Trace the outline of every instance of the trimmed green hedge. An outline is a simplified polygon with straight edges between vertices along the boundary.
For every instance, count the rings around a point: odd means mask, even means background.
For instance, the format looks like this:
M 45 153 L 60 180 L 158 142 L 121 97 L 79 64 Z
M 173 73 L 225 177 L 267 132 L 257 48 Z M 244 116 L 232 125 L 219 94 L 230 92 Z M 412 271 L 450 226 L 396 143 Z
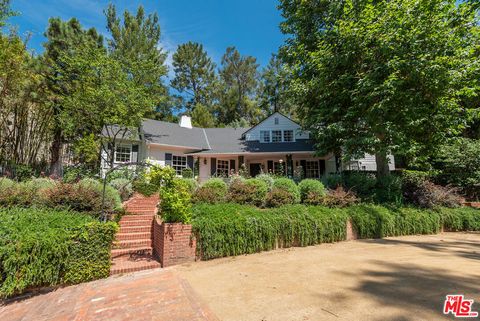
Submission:
M 7 297 L 19 294 L 30 288 L 63 284 L 74 284 L 109 276 L 110 262 L 110 249 L 118 226 L 114 223 L 101 223 L 87 215 L 73 212 L 38 209 L 9 208 L 0 210 L 0 297 Z
M 279 247 L 305 246 L 328 242 L 333 242 L 345 239 L 345 226 L 347 217 L 344 211 L 319 207 L 308 207 L 300 205 L 292 205 L 275 209 L 263 210 L 254 207 L 228 203 L 213 205 L 201 204 L 193 207 L 194 216 L 193 228 L 197 238 L 197 253 L 203 259 L 210 259 L 227 256 L 252 253 L 269 250 Z
M 451 209 L 447 208 L 442 208 L 437 211 L 412 208 L 389 208 L 376 205 L 358 205 L 345 208 L 329 208 L 318 206 L 290 205 L 272 209 L 260 209 L 255 207 L 229 203 L 216 205 L 200 204 L 193 206 L 193 229 L 197 239 L 197 255 L 204 260 L 227 256 L 232 256 L 270 250 L 281 247 L 304 246 L 346 240 L 346 222 L 349 217 L 358 233 L 359 238 L 380 238 L 390 236 L 428 234 L 439 233 L 442 223 L 447 230 L 459 231 L 466 230 L 480 230 L 480 210 L 468 208 Z

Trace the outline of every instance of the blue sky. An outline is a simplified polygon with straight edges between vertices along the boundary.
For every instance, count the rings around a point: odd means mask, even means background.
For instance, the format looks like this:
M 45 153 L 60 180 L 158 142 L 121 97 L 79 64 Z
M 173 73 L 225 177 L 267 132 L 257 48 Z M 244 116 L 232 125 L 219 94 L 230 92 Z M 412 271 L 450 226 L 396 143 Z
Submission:
M 241 54 L 255 56 L 260 66 L 265 66 L 268 62 L 272 53 L 277 51 L 284 38 L 279 29 L 279 24 L 282 19 L 280 13 L 277 9 L 277 0 L 168 0 L 146 1 L 115 1 L 93 0 L 12 0 L 11 5 L 20 15 L 10 19 L 10 23 L 17 26 L 21 34 L 31 33 L 29 47 L 38 53 L 43 51 L 42 44 L 45 40 L 43 34 L 46 29 L 49 17 L 60 17 L 65 20 L 76 16 L 84 27 L 94 27 L 107 36 L 106 24 L 103 11 L 111 1 L 115 4 L 120 14 L 125 10 L 136 11 L 137 6 L 142 4 L 147 12 L 158 12 L 162 31 L 161 45 L 171 54 L 179 44 L 189 41 L 201 42 L 209 54 L 218 64 L 227 46 L 236 46 Z

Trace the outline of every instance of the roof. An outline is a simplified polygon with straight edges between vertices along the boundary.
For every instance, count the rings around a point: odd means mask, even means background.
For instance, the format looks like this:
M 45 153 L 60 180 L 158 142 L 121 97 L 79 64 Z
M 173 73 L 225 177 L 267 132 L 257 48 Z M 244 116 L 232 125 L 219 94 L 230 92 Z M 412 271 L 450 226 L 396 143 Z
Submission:
M 258 141 L 246 141 L 243 134 L 251 129 L 249 128 L 203 128 L 195 127 L 189 128 L 181 127 L 179 124 L 149 119 L 143 119 L 141 127 L 141 132 L 147 144 L 155 144 L 180 147 L 193 150 L 191 154 L 201 155 L 204 154 L 231 154 L 254 153 L 297 152 L 314 152 L 314 143 L 310 140 L 298 139 L 294 142 L 266 143 L 261 143 Z
M 108 137 L 112 139 L 115 137 L 115 139 L 129 140 L 134 141 L 140 141 L 139 133 L 137 128 L 133 128 L 121 127 L 117 125 L 107 125 L 109 126 L 104 126 L 102 130 L 102 136 L 104 137 Z

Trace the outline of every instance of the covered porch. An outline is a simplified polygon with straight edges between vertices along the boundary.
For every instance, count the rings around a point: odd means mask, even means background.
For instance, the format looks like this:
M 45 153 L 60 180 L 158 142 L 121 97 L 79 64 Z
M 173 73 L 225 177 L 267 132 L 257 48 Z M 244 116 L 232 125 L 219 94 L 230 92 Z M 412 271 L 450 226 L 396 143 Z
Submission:
M 200 181 L 204 181 L 211 177 L 227 177 L 238 172 L 243 168 L 253 177 L 261 173 L 283 174 L 289 177 L 293 177 L 295 172 L 301 172 L 303 178 L 320 178 L 326 174 L 336 172 L 338 167 L 336 159 L 333 155 L 327 155 L 323 157 L 316 157 L 312 153 L 304 152 L 293 152 L 289 153 L 253 153 L 231 154 L 204 154 L 195 156 L 199 165 L 199 177 Z

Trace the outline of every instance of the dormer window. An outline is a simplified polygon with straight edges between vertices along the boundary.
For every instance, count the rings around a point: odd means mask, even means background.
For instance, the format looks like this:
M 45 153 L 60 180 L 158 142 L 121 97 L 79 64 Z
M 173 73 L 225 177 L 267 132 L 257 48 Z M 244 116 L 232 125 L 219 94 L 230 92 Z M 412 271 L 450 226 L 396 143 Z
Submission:
M 279 119 L 280 118 L 276 117 L 274 119 L 274 124 L 277 125 L 279 124 Z
M 260 141 L 264 143 L 269 143 L 270 141 L 270 131 L 260 131 Z
M 274 143 L 278 142 L 282 142 L 282 131 L 280 130 L 273 130 L 272 133 L 272 142 Z

